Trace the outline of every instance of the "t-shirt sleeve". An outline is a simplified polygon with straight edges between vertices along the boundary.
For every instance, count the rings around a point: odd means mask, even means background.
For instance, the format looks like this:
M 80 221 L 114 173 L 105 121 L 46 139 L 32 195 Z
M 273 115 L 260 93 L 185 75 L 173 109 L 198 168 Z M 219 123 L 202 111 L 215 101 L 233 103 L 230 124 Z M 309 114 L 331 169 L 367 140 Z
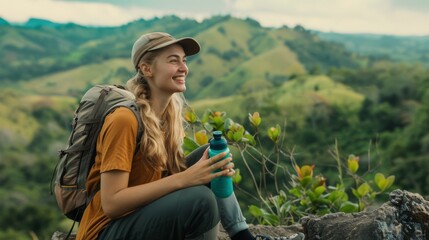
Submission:
M 120 170 L 130 172 L 135 151 L 138 126 L 137 120 L 134 114 L 130 109 L 123 107 L 119 107 L 107 116 L 104 123 L 97 141 L 97 153 L 99 156 L 101 161 L 100 172 L 105 172 L 113 170 Z

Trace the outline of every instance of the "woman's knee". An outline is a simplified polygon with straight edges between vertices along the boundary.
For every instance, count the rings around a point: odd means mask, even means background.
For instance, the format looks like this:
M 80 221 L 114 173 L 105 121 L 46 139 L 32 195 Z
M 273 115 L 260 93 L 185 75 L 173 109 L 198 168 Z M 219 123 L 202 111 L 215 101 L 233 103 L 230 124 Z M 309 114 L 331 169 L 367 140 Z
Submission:
M 211 228 L 217 224 L 220 220 L 219 212 L 217 202 L 215 196 L 209 188 L 205 186 L 196 186 L 181 190 L 181 195 L 179 200 L 179 204 L 182 212 L 179 214 L 185 218 L 182 220 L 190 224 L 197 224 L 202 221 L 207 223 L 209 228 L 205 229 L 207 230 Z
M 212 191 L 206 186 L 195 186 L 193 187 L 192 187 L 181 190 L 182 191 L 180 199 L 180 205 L 184 204 L 183 205 L 191 207 L 191 206 L 199 208 L 202 208 L 207 211 L 213 211 L 217 212 L 218 210 L 217 202 L 215 197 Z

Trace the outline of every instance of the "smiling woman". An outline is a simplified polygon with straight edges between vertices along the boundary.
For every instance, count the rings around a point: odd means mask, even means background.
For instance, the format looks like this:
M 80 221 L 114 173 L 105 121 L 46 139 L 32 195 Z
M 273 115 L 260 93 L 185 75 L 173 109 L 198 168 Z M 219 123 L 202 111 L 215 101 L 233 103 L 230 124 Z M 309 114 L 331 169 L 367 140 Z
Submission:
M 223 199 L 215 196 L 207 185 L 214 179 L 221 176 L 230 177 L 235 173 L 231 155 L 227 157 L 222 153 L 209 158 L 206 146 L 201 147 L 185 157 L 182 148 L 184 135 L 182 111 L 183 101 L 181 93 L 186 90 L 185 83 L 189 70 L 186 64 L 186 58 L 199 52 L 201 47 L 194 38 L 184 38 L 176 39 L 167 33 L 155 32 L 142 35 L 133 45 L 131 59 L 137 74 L 126 83 L 129 90 L 135 95 L 140 117 L 138 118 L 127 108 L 119 107 L 107 115 L 97 140 L 95 161 L 87 179 L 87 191 L 94 194 L 85 210 L 78 230 L 77 239 L 217 239 L 219 220 L 232 239 L 254 239 L 248 228 L 234 193 Z M 138 125 L 144 126 L 141 138 L 136 141 Z

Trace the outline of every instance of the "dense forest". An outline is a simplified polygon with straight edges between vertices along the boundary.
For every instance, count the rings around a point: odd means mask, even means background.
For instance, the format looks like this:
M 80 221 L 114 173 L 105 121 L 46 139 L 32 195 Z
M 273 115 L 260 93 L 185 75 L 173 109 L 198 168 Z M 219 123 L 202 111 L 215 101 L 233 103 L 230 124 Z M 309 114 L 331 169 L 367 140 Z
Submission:
M 237 122 L 249 127 L 248 113 L 259 112 L 262 117 L 261 129 L 279 124 L 285 133 L 284 149 L 293 149 L 296 161 L 303 164 L 315 164 L 320 172 L 329 177 L 335 178 L 336 167 L 328 150 L 337 142 L 343 160 L 350 154 L 359 155 L 361 164 L 395 176 L 395 187 L 429 195 L 429 72 L 429 37 L 412 37 L 353 35 L 313 32 L 300 26 L 275 28 L 265 28 L 252 19 L 239 19 L 229 16 L 218 16 L 199 22 L 174 16 L 146 20 L 142 19 L 119 27 L 94 28 L 70 24 L 58 24 L 39 19 L 33 19 L 23 25 L 13 25 L 0 18 L 0 175 L 0 239 L 48 239 L 57 228 L 66 232 L 71 224 L 60 213 L 50 192 L 50 179 L 57 160 L 57 152 L 66 145 L 74 109 L 83 92 L 94 84 L 123 83 L 134 75 L 129 57 L 132 43 L 142 32 L 165 31 L 177 37 L 193 36 L 202 44 L 202 53 L 188 60 L 190 70 L 188 90 L 185 94 L 190 106 L 201 116 L 207 109 L 224 112 Z M 238 198 L 243 207 L 253 203 L 238 192 Z M 242 187 L 246 189 L 248 176 L 242 170 L 243 180 Z M 261 138 L 263 147 L 270 148 L 269 144 Z M 239 169 L 243 168 L 238 158 L 235 163 Z

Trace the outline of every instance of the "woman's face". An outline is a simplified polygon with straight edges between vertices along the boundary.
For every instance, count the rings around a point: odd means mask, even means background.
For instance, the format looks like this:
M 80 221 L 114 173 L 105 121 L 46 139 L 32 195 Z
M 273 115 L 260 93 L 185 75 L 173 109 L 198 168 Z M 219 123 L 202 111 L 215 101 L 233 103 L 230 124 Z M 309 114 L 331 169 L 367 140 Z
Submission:
M 179 44 L 174 44 L 161 50 L 159 55 L 155 59 L 153 63 L 150 67 L 151 75 L 152 73 L 151 79 L 149 82 L 152 94 L 160 94 L 169 96 L 177 92 L 183 92 L 187 89 L 185 84 L 187 75 L 189 70 L 186 64 L 186 57 L 183 49 Z

